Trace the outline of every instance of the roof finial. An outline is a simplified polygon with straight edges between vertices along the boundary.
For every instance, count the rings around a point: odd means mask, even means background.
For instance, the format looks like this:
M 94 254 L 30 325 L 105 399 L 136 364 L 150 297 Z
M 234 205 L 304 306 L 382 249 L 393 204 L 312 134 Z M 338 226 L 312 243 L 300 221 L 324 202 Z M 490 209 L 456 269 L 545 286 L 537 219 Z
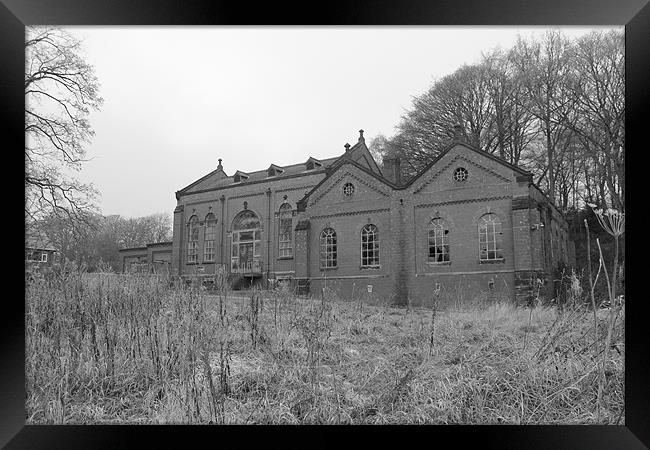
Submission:
M 348 152 L 350 148 L 350 144 L 348 143 L 347 142 L 344 146 L 346 150 L 346 152 Z
M 365 142 L 364 135 L 363 137 L 364 130 L 362 129 L 360 129 L 359 132 L 360 135 L 358 140 L 360 141 L 358 142 Z
M 222 160 L 220 157 L 218 160 L 219 163 L 217 167 L 217 170 L 223 170 L 222 161 Z

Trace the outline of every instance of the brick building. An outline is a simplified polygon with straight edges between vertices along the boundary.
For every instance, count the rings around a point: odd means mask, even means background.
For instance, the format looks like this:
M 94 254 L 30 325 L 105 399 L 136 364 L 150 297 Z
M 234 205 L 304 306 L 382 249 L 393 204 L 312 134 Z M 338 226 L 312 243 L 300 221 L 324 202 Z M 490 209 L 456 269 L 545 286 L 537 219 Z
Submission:
M 60 263 L 60 255 L 55 247 L 44 234 L 34 231 L 26 233 L 25 242 L 25 270 L 27 277 L 31 276 L 36 272 L 47 273 Z
M 172 242 L 159 242 L 157 243 L 151 243 L 141 247 L 128 248 L 119 250 L 121 264 L 123 272 L 151 273 L 164 274 L 170 274 Z
M 549 276 L 559 264 L 572 264 L 572 249 L 566 220 L 534 184 L 530 173 L 457 140 L 412 179 L 403 182 L 400 155 L 387 155 L 380 168 L 371 155 L 361 131 L 358 141 L 339 157 L 320 160 L 310 156 L 305 162 L 283 167 L 272 164 L 265 170 L 248 173 L 237 170 L 231 177 L 224 172 L 221 158 L 216 169 L 176 193 L 177 206 L 174 212 L 171 273 L 188 279 L 214 276 L 217 272 L 227 273 L 234 287 L 256 282 L 265 285 L 270 280 L 288 280 L 300 291 L 318 295 L 325 286 L 344 298 L 357 297 L 363 293 L 367 300 L 416 305 L 430 303 L 433 290 L 439 289 L 441 301 L 463 303 L 477 298 L 498 296 L 525 301 L 541 286 L 548 285 Z

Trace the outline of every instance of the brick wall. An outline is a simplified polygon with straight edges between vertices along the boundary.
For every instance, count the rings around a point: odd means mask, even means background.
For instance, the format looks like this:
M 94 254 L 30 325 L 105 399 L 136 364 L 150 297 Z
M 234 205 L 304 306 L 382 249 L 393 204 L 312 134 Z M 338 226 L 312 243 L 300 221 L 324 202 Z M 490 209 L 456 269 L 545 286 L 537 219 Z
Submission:
M 501 163 L 458 144 L 445 154 L 423 174 L 408 185 L 397 187 L 350 163 L 342 165 L 325 177 L 323 173 L 250 184 L 244 184 L 181 196 L 175 213 L 172 265 L 182 275 L 191 274 L 196 266 L 202 266 L 207 273 L 213 272 L 215 265 L 203 261 L 204 226 L 199 231 L 198 264 L 187 264 L 188 219 L 195 214 L 201 222 L 210 211 L 217 216 L 216 262 L 230 267 L 232 221 L 237 214 L 246 208 L 256 213 L 261 221 L 262 233 L 260 254 L 264 267 L 263 277 L 289 277 L 299 281 L 301 291 L 319 296 L 324 289 L 335 291 L 343 298 L 364 296 L 365 301 L 423 305 L 431 302 L 433 291 L 438 287 L 441 301 L 453 305 L 500 298 L 522 301 L 529 300 L 537 279 L 547 279 L 552 267 L 561 261 L 569 261 L 568 227 L 562 215 L 548 203 L 528 177 Z M 503 260 L 480 262 L 478 226 L 481 215 L 495 213 L 501 221 Z M 428 226 L 433 218 L 442 218 L 448 225 L 449 263 L 431 264 L 428 259 Z M 278 258 L 278 208 L 286 201 L 294 208 L 293 258 Z M 374 224 L 379 231 L 380 268 L 361 268 L 361 229 L 368 224 Z M 335 228 L 337 234 L 338 262 L 336 269 L 321 269 L 319 258 L 320 232 L 327 227 Z M 454 180 L 454 173 L 460 166 L 467 170 L 467 180 Z M 305 203 L 304 210 L 298 212 L 295 204 L 317 185 Z M 348 196 L 342 191 L 346 183 L 354 184 L 354 193 Z M 372 285 L 372 293 L 368 293 L 367 285 Z
M 295 262 L 296 252 L 295 233 L 292 233 L 293 257 L 280 259 L 278 245 L 278 219 L 276 215 L 281 205 L 287 201 L 296 212 L 296 203 L 310 190 L 325 177 L 325 173 L 319 172 L 289 179 L 271 179 L 263 183 L 233 183 L 223 188 L 197 193 L 189 193 L 180 197 L 174 216 L 172 267 L 174 272 L 182 276 L 194 274 L 199 268 L 205 275 L 214 274 L 219 263 L 225 265 L 226 270 L 230 270 L 230 257 L 232 250 L 231 233 L 232 223 L 235 216 L 246 208 L 256 213 L 261 223 L 260 257 L 262 261 L 263 277 L 293 277 L 295 273 Z M 215 262 L 204 261 L 205 216 L 210 212 L 216 215 L 217 221 L 217 231 L 215 241 Z M 187 262 L 188 221 L 194 214 L 199 220 L 198 262 L 194 264 Z M 298 222 L 299 218 L 296 214 L 293 218 L 293 228 Z
M 173 243 L 167 242 L 151 243 L 144 247 L 130 248 L 119 250 L 121 262 L 121 268 L 122 272 L 128 271 L 131 264 L 134 263 L 147 264 L 157 272 L 169 273 L 172 261 Z
M 372 283 L 374 299 L 399 304 L 425 305 L 433 301 L 432 292 L 438 287 L 441 303 L 456 304 L 501 298 L 522 301 L 528 300 L 538 278 L 547 281 L 548 266 L 558 261 L 556 257 L 544 265 L 541 235 L 545 228 L 532 229 L 540 220 L 537 204 L 546 202 L 531 186 L 530 178 L 521 176 L 510 168 L 459 146 L 447 154 L 409 186 L 401 189 L 392 188 L 352 165 L 341 168 L 310 197 L 305 213 L 312 227 L 311 252 L 318 252 L 317 233 L 327 225 L 335 228 L 339 237 L 339 267 L 335 270 L 322 271 L 315 277 L 318 266 L 318 256 L 311 256 L 312 286 L 318 290 L 325 284 L 345 297 Z M 482 262 L 479 257 L 478 223 L 483 214 L 495 213 L 501 221 L 503 260 Z M 382 268 L 371 271 L 358 268 L 360 254 L 360 229 L 366 223 L 373 223 L 380 228 Z M 433 218 L 442 218 L 448 225 L 449 262 L 433 264 L 428 261 L 428 227 Z M 547 240 L 548 252 L 559 247 L 563 218 L 556 212 L 551 212 L 551 231 Z M 348 182 L 355 184 L 355 199 L 347 199 L 342 193 L 342 186 Z M 454 180 L 453 173 L 459 167 L 467 168 L 469 177 L 461 182 Z

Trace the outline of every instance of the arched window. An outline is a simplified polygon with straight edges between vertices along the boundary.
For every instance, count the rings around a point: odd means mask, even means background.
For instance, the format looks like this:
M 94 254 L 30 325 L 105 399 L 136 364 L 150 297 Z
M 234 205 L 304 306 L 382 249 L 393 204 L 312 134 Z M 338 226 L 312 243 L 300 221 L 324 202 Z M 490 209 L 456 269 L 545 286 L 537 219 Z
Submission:
M 232 273 L 261 273 L 262 268 L 260 256 L 261 242 L 261 223 L 257 215 L 252 210 L 243 210 L 233 219 L 232 230 L 231 271 Z
M 502 260 L 503 258 L 502 239 L 502 227 L 500 219 L 494 213 L 489 213 L 484 215 L 480 218 L 478 223 L 479 241 L 479 249 L 480 261 L 489 261 Z
M 369 224 L 364 226 L 361 232 L 361 267 L 369 268 L 372 267 L 379 267 L 380 263 L 379 250 L 379 238 L 377 226 Z
M 450 261 L 449 242 L 448 238 L 449 230 L 444 220 L 440 218 L 435 218 L 430 221 L 428 229 L 428 263 L 441 263 Z
M 196 215 L 194 215 L 189 219 L 188 226 L 188 252 L 187 263 L 194 263 L 198 262 L 198 250 L 199 228 L 198 219 Z
M 204 247 L 204 261 L 209 262 L 213 262 L 215 259 L 215 248 L 216 226 L 217 222 L 216 217 L 213 213 L 209 213 L 205 219 L 206 226 L 205 230 Z
M 283 203 L 279 208 L 278 217 L 278 238 L 279 252 L 278 256 L 281 258 L 288 258 L 292 257 L 292 220 L 293 214 L 291 205 L 287 203 Z
M 321 269 L 333 268 L 337 268 L 337 239 L 336 232 L 331 228 L 325 228 L 320 235 L 320 265 Z

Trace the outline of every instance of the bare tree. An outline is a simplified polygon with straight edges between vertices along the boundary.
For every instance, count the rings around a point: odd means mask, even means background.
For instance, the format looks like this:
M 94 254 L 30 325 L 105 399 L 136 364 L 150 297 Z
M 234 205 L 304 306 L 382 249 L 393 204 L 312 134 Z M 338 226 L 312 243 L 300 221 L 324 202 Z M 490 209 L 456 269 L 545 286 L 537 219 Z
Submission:
M 461 67 L 451 74 L 435 81 L 427 92 L 414 98 L 410 109 L 405 112 L 393 137 L 378 136 L 370 145 L 375 154 L 399 151 L 404 157 L 406 175 L 413 175 L 447 147 L 453 137 L 454 125 L 461 124 L 466 141 L 484 151 L 497 154 L 504 160 L 532 171 L 536 181 L 561 209 L 577 208 L 583 203 L 582 199 L 624 210 L 625 177 L 624 168 L 624 59 L 623 33 L 617 31 L 592 33 L 570 41 L 556 29 L 537 39 L 519 38 L 512 49 L 488 51 L 478 64 Z
M 519 165 L 522 155 L 529 144 L 538 134 L 534 116 L 530 112 L 530 107 L 528 98 L 524 91 L 521 80 L 517 75 L 516 69 L 508 57 L 507 53 L 500 50 L 494 50 L 484 55 L 482 63 L 485 68 L 488 87 L 488 92 L 492 99 L 494 120 L 496 129 L 497 148 L 499 153 L 499 157 L 515 165 Z
M 98 192 L 91 186 L 78 182 L 69 174 L 80 169 L 85 157 L 85 146 L 94 134 L 88 118 L 91 111 L 99 109 L 103 101 L 99 94 L 99 84 L 93 69 L 81 56 L 80 42 L 63 29 L 49 27 L 27 27 L 25 47 L 26 54 L 25 77 L 25 191 L 26 199 L 25 208 L 26 226 L 52 214 L 66 218 L 74 230 L 79 222 L 88 222 L 89 214 L 93 209 L 93 201 Z
M 544 137 L 544 143 L 546 154 L 546 165 L 539 177 L 538 182 L 545 177 L 547 181 L 547 194 L 553 202 L 556 197 L 556 158 L 568 148 L 570 130 L 565 124 L 574 119 L 575 103 L 567 82 L 570 71 L 569 42 L 558 30 L 547 32 L 542 39 L 529 41 L 519 38 L 510 54 L 510 59 L 517 69 L 519 80 L 523 87 L 528 98 L 526 105 L 529 110 L 538 120 L 541 132 Z
M 606 33 L 593 32 L 578 39 L 572 49 L 571 53 L 573 70 L 570 75 L 571 86 L 576 103 L 577 116 L 575 120 L 566 121 L 566 126 L 579 135 L 584 147 L 594 164 L 600 180 L 606 191 L 601 191 L 598 197 L 603 206 L 612 205 L 620 210 L 624 210 L 625 183 L 624 160 L 625 132 L 624 61 L 624 36 L 622 32 L 613 31 Z
M 453 73 L 435 82 L 427 93 L 413 99 L 413 108 L 403 116 L 402 121 L 398 126 L 399 142 L 404 148 L 404 152 L 416 166 L 421 167 L 445 147 L 453 136 L 454 126 L 461 124 L 465 139 L 471 144 L 491 153 L 495 148 L 496 138 L 492 99 L 488 92 L 487 73 L 483 65 L 467 65 L 460 68 Z
M 133 218 L 121 218 L 120 229 L 118 233 L 118 244 L 123 248 L 144 246 L 149 243 L 167 241 L 171 240 L 171 215 L 164 213 L 158 213 L 149 216 Z
M 379 134 L 370 141 L 369 150 L 371 154 L 377 163 L 381 164 L 384 157 L 389 154 L 392 150 L 391 142 L 383 134 Z

